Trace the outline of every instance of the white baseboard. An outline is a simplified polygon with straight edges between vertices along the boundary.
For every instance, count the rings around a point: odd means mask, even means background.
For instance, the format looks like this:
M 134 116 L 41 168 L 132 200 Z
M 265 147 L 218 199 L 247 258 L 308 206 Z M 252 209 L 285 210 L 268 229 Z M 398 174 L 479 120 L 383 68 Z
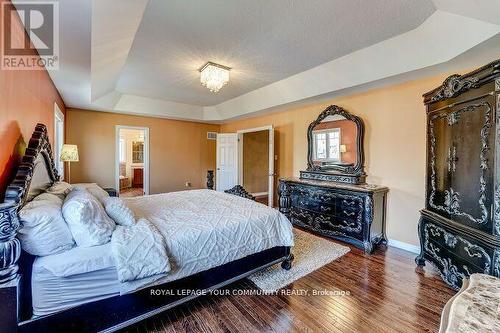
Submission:
M 392 239 L 389 239 L 388 241 L 388 245 L 391 246 L 405 250 L 416 254 L 420 254 L 420 246 L 418 246 L 407 243 Z

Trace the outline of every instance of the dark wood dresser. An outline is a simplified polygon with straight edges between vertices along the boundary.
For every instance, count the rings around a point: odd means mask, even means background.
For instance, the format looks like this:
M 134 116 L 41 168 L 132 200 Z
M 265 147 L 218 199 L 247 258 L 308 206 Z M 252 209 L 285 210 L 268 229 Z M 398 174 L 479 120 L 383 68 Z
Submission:
M 419 230 L 421 253 L 416 259 L 417 265 L 424 265 L 426 260 L 434 264 L 441 271 L 442 279 L 455 289 L 460 288 L 463 279 L 474 273 L 481 273 L 500 276 L 500 100 L 500 59 L 464 76 L 453 75 L 446 79 L 441 86 L 423 96 L 427 109 L 427 181 L 425 209 L 421 211 Z
M 376 244 L 386 242 L 385 229 L 385 214 L 387 187 L 364 184 L 357 185 L 326 181 L 295 178 L 280 179 L 279 188 L 279 197 L 280 211 L 286 215 L 295 226 L 301 227 L 322 235 L 341 240 L 352 244 L 363 249 L 366 253 L 371 253 Z

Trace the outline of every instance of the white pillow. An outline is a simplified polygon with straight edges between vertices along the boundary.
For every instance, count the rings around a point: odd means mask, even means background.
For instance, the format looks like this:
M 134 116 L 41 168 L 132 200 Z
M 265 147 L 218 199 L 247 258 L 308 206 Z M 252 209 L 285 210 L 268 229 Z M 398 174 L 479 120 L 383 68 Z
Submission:
M 24 250 L 32 255 L 41 256 L 45 256 L 62 252 L 71 249 L 75 244 L 70 231 L 62 215 L 61 210 L 62 201 L 58 202 L 51 198 L 49 200 L 42 198 L 48 195 L 41 194 L 28 203 L 20 210 L 19 214 L 21 221 L 21 227 L 19 230 L 18 237 Z
M 67 196 L 62 208 L 62 213 L 67 223 L 75 241 L 78 246 L 87 247 L 108 243 L 115 227 L 115 223 L 110 219 L 97 199 L 86 190 L 80 189 L 73 189 Z
M 115 223 L 124 226 L 133 226 L 136 222 L 135 216 L 131 209 L 127 206 L 121 198 L 115 197 L 108 197 L 105 201 L 105 208 L 106 212 L 111 219 L 113 219 Z
M 48 188 L 45 192 L 51 194 L 58 196 L 63 201 L 67 194 L 71 191 L 72 187 L 71 185 L 67 183 L 62 181 L 57 181 L 59 182 L 55 182 L 52 186 Z
M 57 195 L 49 193 L 43 193 L 33 198 L 33 201 L 44 201 L 55 204 L 59 205 L 59 207 L 61 207 L 63 203 L 63 199 L 62 199 Z
M 97 184 L 95 183 L 79 183 L 71 185 L 75 188 L 88 190 L 86 191 L 90 192 L 94 197 L 96 197 L 99 201 L 103 206 L 105 203 L 105 201 L 109 196 L 108 192 L 107 192 Z

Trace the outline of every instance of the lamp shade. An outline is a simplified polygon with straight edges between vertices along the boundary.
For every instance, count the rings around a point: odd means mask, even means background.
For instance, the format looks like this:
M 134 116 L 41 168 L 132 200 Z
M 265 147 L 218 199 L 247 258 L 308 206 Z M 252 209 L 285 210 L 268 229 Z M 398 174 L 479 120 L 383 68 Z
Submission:
M 340 151 L 341 153 L 345 153 L 347 152 L 347 148 L 346 145 L 340 145 Z
M 64 143 L 61 150 L 60 159 L 61 161 L 66 162 L 78 162 L 79 160 L 78 150 L 77 145 L 65 144 Z

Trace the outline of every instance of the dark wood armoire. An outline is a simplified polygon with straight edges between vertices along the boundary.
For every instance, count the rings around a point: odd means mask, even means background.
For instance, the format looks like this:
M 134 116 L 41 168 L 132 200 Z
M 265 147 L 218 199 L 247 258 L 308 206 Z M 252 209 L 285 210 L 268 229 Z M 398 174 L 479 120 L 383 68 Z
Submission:
M 441 86 L 424 95 L 424 102 L 427 108 L 427 171 L 425 207 L 422 211 L 418 229 L 422 253 L 416 258 L 417 265 L 424 265 L 426 260 L 434 264 L 440 270 L 443 280 L 455 289 L 460 288 L 463 279 L 476 272 L 500 276 L 500 114 L 500 59 L 467 74 L 449 76 Z

